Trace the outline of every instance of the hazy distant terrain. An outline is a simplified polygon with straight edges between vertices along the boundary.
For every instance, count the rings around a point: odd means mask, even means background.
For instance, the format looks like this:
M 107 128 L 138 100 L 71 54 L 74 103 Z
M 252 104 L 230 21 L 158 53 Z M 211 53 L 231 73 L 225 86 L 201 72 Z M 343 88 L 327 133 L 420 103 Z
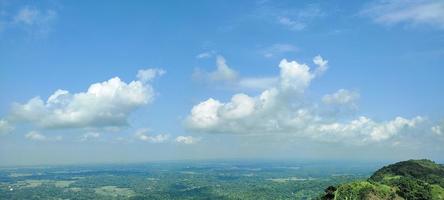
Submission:
M 311 163 L 293 162 L 266 162 L 252 161 L 248 162 L 232 161 L 216 161 L 202 162 L 169 162 L 142 164 L 124 165 L 55 166 L 51 167 L 9 168 L 3 168 L 0 172 L 0 199 L 312 199 L 318 197 L 327 186 L 339 184 L 368 178 L 377 165 L 322 162 Z

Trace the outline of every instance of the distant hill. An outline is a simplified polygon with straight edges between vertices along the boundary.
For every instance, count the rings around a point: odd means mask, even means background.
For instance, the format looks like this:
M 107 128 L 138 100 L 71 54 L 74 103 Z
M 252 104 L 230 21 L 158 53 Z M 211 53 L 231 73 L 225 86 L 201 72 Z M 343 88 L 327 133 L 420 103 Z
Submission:
M 319 199 L 324 200 L 349 200 L 360 199 L 375 200 L 382 199 L 399 200 L 403 199 L 412 200 L 437 200 L 444 199 L 444 165 L 438 164 L 430 160 L 423 159 L 421 160 L 410 160 L 400 162 L 386 166 L 376 171 L 368 180 L 362 181 L 358 181 L 340 185 L 336 187 L 332 186 L 325 189 L 325 194 Z

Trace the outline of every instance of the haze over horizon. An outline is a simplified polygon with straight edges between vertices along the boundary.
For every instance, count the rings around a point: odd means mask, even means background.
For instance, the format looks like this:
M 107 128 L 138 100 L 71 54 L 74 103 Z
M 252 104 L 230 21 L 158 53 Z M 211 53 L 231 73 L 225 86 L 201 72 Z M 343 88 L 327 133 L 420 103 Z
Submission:
M 444 11 L 444 2 L 439 0 L 404 1 L 398 0 L 350 2 L 330 1 L 240 1 L 233 4 L 222 1 L 200 1 L 190 2 L 170 1 L 156 2 L 134 1 L 123 4 L 117 1 L 79 3 L 72 1 L 5 1 L 0 1 L 0 139 L 0 166 L 49 164 L 122 163 L 168 160 L 220 159 L 349 160 L 374 162 L 423 158 L 444 162 Z

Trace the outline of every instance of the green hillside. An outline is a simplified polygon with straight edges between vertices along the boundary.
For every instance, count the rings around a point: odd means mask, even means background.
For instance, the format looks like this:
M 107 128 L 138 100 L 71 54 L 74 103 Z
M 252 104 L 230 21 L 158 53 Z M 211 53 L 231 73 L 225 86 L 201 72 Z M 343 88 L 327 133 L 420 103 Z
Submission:
M 436 163 L 432 161 L 423 159 L 424 160 L 410 160 L 400 162 L 386 166 L 378 170 L 367 180 L 354 182 L 340 185 L 336 187 L 331 186 L 325 190 L 325 194 L 319 199 L 328 200 L 340 200 L 363 199 L 375 200 L 380 199 L 397 199 L 420 200 L 435 200 L 444 199 L 444 166 Z

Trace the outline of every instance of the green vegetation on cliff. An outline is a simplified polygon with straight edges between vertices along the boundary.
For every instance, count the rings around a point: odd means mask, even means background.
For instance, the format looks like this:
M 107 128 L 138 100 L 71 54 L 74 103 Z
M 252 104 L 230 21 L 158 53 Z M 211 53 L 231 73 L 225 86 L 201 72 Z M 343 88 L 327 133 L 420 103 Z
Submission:
M 432 161 L 423 159 L 424 160 L 411 160 L 400 162 L 386 166 L 378 170 L 366 181 L 357 181 L 350 183 L 339 185 L 337 188 L 333 187 L 326 191 L 326 194 L 320 199 L 331 200 L 370 199 L 391 199 L 426 200 L 431 199 L 433 200 L 444 199 L 444 166 L 436 163 Z

